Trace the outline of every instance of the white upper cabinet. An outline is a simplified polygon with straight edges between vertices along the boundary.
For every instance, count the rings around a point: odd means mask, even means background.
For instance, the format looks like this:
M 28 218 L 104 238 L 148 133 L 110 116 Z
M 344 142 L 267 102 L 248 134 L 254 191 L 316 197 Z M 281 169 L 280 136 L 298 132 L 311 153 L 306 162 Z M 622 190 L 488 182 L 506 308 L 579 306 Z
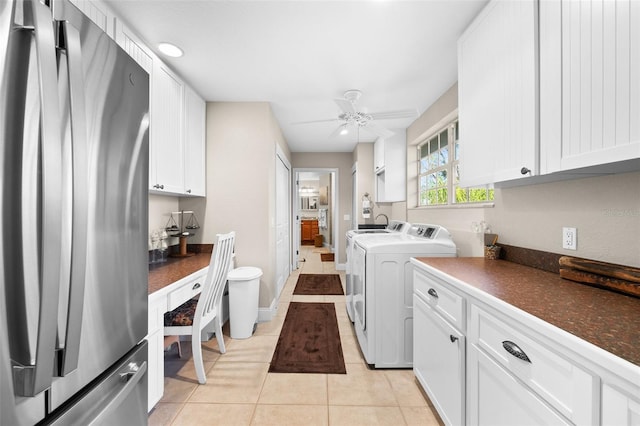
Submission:
M 184 191 L 187 195 L 198 196 L 206 196 L 206 191 L 205 183 L 206 181 L 206 172 L 205 167 L 206 161 L 205 138 L 206 102 L 187 86 L 185 88 L 185 115 L 184 158 L 185 167 L 184 168 Z
M 385 140 L 382 138 L 378 138 L 374 144 L 374 172 L 377 173 L 385 168 Z
M 495 1 L 490 2 L 465 32 L 458 42 L 459 72 L 459 107 L 461 151 L 461 182 L 463 186 L 505 182 L 538 175 L 532 182 L 558 179 L 590 173 L 629 171 L 640 158 L 640 28 L 640 2 L 624 0 L 595 0 Z
M 600 0 L 586 1 L 555 0 L 540 2 L 540 37 L 541 165 L 543 174 L 640 158 L 640 24 L 640 2 Z
M 378 138 L 374 145 L 375 202 L 397 202 L 406 200 L 406 166 L 407 162 L 406 151 L 406 134 L 404 130 L 397 130 L 394 135 L 386 139 Z
M 149 189 L 151 193 L 178 196 L 205 196 L 205 160 L 205 118 L 206 103 L 196 92 L 187 85 L 160 60 L 131 29 L 116 18 L 115 23 L 115 40 L 150 76 Z
M 150 115 L 151 119 L 149 179 L 150 190 L 157 193 L 184 194 L 184 162 L 183 139 L 184 85 L 180 79 L 161 63 L 154 63 L 151 96 L 151 106 Z
M 464 33 L 458 41 L 459 119 L 461 148 L 460 161 L 462 186 L 472 186 L 516 179 L 538 174 L 538 126 L 537 41 L 538 37 L 537 12 L 537 2 L 532 0 L 517 1 L 493 1 L 487 5 Z

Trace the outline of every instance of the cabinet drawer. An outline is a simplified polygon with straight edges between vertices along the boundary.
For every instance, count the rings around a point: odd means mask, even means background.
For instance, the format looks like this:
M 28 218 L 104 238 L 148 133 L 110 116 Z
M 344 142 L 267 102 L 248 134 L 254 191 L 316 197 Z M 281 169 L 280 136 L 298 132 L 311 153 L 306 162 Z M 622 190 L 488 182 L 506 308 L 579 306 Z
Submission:
M 506 320 L 501 319 L 472 304 L 470 327 L 468 334 L 469 340 L 487 353 L 512 374 L 519 379 L 548 403 L 573 422 L 577 424 L 596 424 L 598 419 L 598 411 L 595 402 L 598 395 L 599 379 L 572 362 L 561 356 L 557 352 L 528 336 L 526 332 L 507 325 Z
M 167 311 L 170 311 L 174 309 L 201 292 L 206 274 L 202 274 L 186 282 L 181 286 L 171 292 L 167 295 Z
M 465 329 L 464 306 L 465 298 L 450 290 L 446 283 L 433 277 L 428 276 L 420 271 L 414 270 L 414 290 L 415 294 L 425 300 L 431 307 L 459 330 L 464 331 Z
M 470 382 L 468 424 L 481 426 L 514 425 L 561 425 L 568 426 L 573 424 L 552 408 L 538 395 L 529 388 L 523 385 L 498 363 L 483 351 L 472 345 L 468 353 L 470 361 L 473 366 L 469 370 Z

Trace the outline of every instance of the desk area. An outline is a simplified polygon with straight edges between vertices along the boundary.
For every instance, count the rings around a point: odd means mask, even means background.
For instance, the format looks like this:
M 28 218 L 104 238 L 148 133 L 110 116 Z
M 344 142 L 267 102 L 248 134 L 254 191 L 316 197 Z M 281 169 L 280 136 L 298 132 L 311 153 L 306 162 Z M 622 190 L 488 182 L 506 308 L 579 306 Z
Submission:
M 149 350 L 148 363 L 148 411 L 150 411 L 162 397 L 164 389 L 164 313 L 170 311 L 200 293 L 208 268 L 212 253 L 200 253 L 191 257 L 176 259 L 171 258 L 165 263 L 153 265 L 149 265 L 148 290 L 149 297 L 148 304 L 148 333 L 147 337 Z

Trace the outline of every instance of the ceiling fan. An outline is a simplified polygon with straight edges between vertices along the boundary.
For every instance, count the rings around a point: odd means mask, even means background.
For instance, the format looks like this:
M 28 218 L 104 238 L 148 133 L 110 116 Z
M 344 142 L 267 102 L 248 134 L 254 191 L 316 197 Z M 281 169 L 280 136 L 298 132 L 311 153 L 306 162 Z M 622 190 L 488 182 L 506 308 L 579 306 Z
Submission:
M 384 138 L 392 136 L 395 133 L 376 122 L 382 120 L 397 119 L 414 117 L 417 115 L 417 111 L 413 109 L 400 110 L 371 113 L 360 111 L 356 108 L 356 104 L 362 95 L 362 91 L 355 89 L 345 91 L 342 98 L 334 99 L 335 103 L 340 107 L 341 111 L 337 118 L 299 122 L 293 124 L 302 124 L 337 121 L 340 125 L 330 134 L 329 138 L 333 138 L 339 135 L 345 135 L 349 133 L 349 129 L 355 127 L 356 130 L 363 128 L 375 135 Z

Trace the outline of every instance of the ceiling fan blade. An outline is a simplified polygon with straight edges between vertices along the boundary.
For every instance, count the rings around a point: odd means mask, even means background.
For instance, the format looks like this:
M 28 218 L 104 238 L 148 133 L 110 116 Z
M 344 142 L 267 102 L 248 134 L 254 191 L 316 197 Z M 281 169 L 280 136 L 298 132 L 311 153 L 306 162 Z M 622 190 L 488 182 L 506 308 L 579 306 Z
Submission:
M 373 120 L 397 119 L 404 118 L 417 117 L 417 110 L 413 109 L 408 109 L 404 110 L 384 111 L 383 112 L 371 113 L 370 114 Z
M 340 120 L 336 118 L 333 118 L 329 119 L 315 120 L 307 121 L 292 122 L 291 125 L 306 124 L 318 123 L 331 122 L 336 122 Z
M 337 137 L 342 136 L 340 132 L 346 125 L 347 124 L 343 124 L 341 125 L 340 125 L 330 134 L 328 138 L 331 139 L 333 139 Z
M 353 113 L 357 112 L 356 111 L 352 102 L 348 100 L 344 99 L 334 99 L 335 102 L 340 108 L 343 112 Z
M 395 134 L 394 132 L 390 130 L 385 128 L 377 123 L 373 122 L 374 121 L 369 121 L 364 128 L 366 130 L 383 138 L 388 138 L 394 135 Z

